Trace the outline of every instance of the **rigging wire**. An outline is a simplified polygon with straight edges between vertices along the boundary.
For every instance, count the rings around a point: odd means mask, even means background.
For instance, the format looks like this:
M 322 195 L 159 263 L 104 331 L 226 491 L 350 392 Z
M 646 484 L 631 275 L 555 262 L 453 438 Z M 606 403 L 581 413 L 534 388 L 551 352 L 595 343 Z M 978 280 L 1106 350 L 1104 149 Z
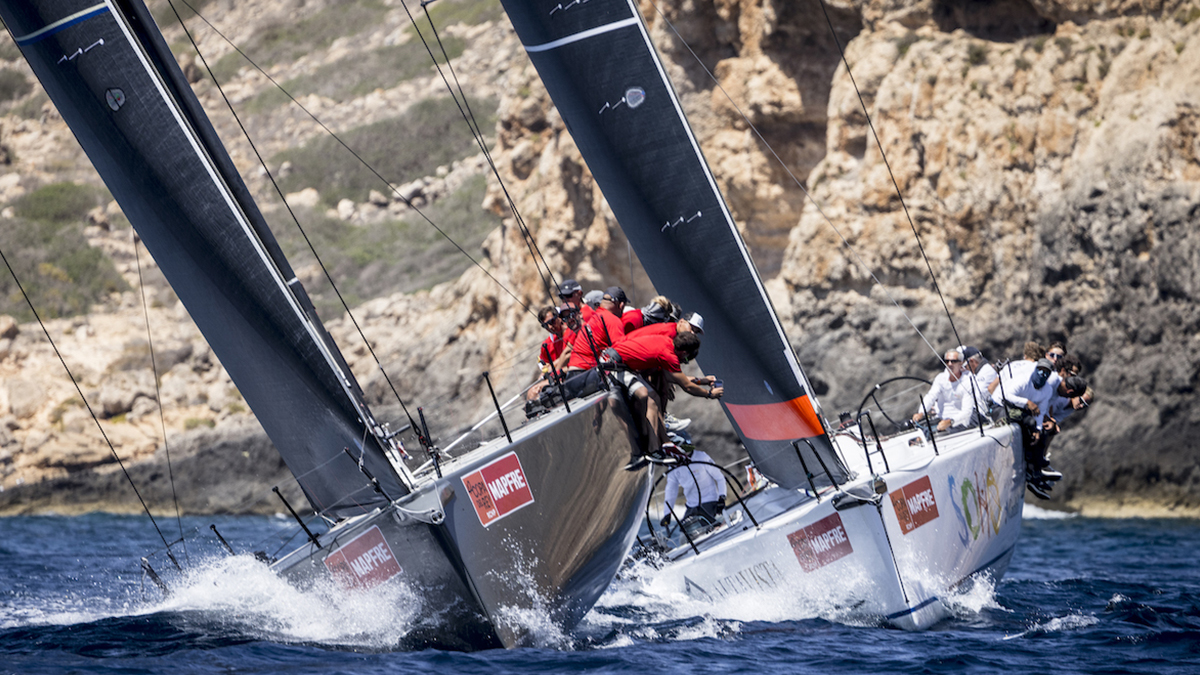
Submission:
M 869 128 L 879 150 L 883 161 L 898 197 L 903 211 L 910 226 L 922 257 L 927 267 L 934 289 L 937 293 L 956 339 L 956 344 L 960 345 L 964 344 L 959 335 L 952 316 L 938 283 L 930 262 L 920 238 L 915 222 L 910 213 L 874 125 L 869 110 L 853 76 L 851 68 L 840 40 L 837 35 L 828 12 L 825 0 L 816 0 L 821 8 L 834 40 L 849 78 L 862 108 Z
M 172 10 L 204 66 L 286 209 L 321 268 L 323 272 L 396 399 L 400 404 L 410 424 L 415 429 L 416 423 L 374 349 L 372 344 L 365 334 L 316 249 L 285 196 L 220 83 L 172 0 L 168 0 Z M 385 184 L 411 208 L 512 297 L 519 304 L 531 313 L 530 308 L 472 257 L 455 241 L 422 212 L 418 209 L 375 169 L 296 99 L 203 16 L 199 11 L 185 0 L 179 0 L 199 17 L 218 35 L 225 40 L 252 65 L 307 114 L 324 130 Z
M 147 505 L 136 485 L 100 422 L 98 417 L 83 392 L 76 377 L 66 363 L 62 355 L 15 271 L 1 249 L 0 258 L 8 270 L 60 362 L 96 425 L 101 435 L 121 469 L 146 514 L 166 548 L 167 555 L 177 569 L 183 570 L 173 555 L 162 531 Z
M 530 253 L 548 296 L 553 304 L 557 285 L 553 272 L 536 242 L 498 170 L 489 150 L 474 114 L 431 16 L 427 6 L 436 0 L 423 0 L 420 5 L 429 23 L 431 30 L 453 79 L 458 92 L 451 86 L 429 44 L 404 0 L 400 2 L 409 18 L 411 25 L 423 44 L 442 80 L 459 110 L 498 182 L 503 192 Z M 546 273 L 541 272 L 544 265 Z
M 163 445 L 166 458 L 169 478 L 176 515 L 177 524 L 184 550 L 185 559 L 190 565 L 190 559 L 183 533 L 180 509 L 173 474 L 173 469 L 169 449 L 169 443 L 165 420 L 165 414 L 150 323 L 149 313 L 145 295 L 145 286 L 142 268 L 140 264 L 139 238 L 135 230 L 131 226 L 131 234 L 139 282 L 139 292 L 146 324 L 146 329 L 156 393 L 156 400 L 159 411 L 160 423 L 163 435 Z
M 936 348 L 919 328 L 893 295 L 866 263 L 818 202 L 796 176 L 732 97 L 661 9 L 657 3 L 651 2 L 655 10 L 674 34 L 729 102 L 792 181 L 803 193 L 825 222 L 839 238 L 856 263 L 883 292 L 939 361 L 942 362 L 943 353 Z
M 319 118 L 307 108 L 235 43 L 217 28 L 201 13 L 186 0 L 176 0 L 189 9 L 261 74 L 324 131 L 356 159 L 370 172 L 386 185 L 388 189 L 431 226 L 469 260 L 528 312 L 533 313 L 533 309 L 520 300 L 518 296 L 494 276 L 431 219 L 408 199 L 388 180 Z M 233 114 L 248 141 L 253 145 L 248 132 L 241 121 L 187 26 L 174 5 L 175 0 L 168 0 L 176 16 L 225 102 Z M 293 219 L 296 217 L 283 195 L 265 161 L 255 147 L 255 154 L 266 174 L 271 180 Z

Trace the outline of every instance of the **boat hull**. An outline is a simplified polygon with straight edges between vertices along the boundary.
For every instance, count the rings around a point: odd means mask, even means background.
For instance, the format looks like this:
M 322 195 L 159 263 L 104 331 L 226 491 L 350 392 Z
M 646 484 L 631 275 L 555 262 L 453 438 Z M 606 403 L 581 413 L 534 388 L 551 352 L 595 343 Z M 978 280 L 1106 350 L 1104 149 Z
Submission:
M 387 508 L 337 526 L 320 538 L 322 549 L 309 544 L 274 564 L 279 573 L 304 585 L 327 579 L 350 594 L 384 583 L 408 583 L 445 621 L 423 638 L 429 644 L 467 648 L 527 645 L 547 620 L 560 630 L 572 628 L 594 604 L 614 577 L 635 538 L 650 487 L 647 472 L 623 471 L 637 440 L 627 406 L 616 394 L 604 394 L 572 403 L 572 412 L 558 411 L 514 431 L 512 444 L 502 439 L 442 466 L 442 474 Z M 387 576 L 376 570 L 376 564 L 386 566 Z
M 843 486 L 846 497 L 829 490 L 818 500 L 776 487 L 768 488 L 746 502 L 761 524 L 756 528 L 737 506 L 726 511 L 733 524 L 695 541 L 700 554 L 686 545 L 671 551 L 668 564 L 652 579 L 651 590 L 660 593 L 684 593 L 695 599 L 729 607 L 735 618 L 767 618 L 764 613 L 781 618 L 803 613 L 853 620 L 880 621 L 908 629 L 924 629 L 948 615 L 948 597 L 966 581 L 984 575 L 998 581 L 1008 567 L 1020 530 L 1025 475 L 1020 436 L 1011 426 L 939 440 L 939 454 L 935 455 L 930 445 L 910 446 L 908 436 L 892 442 L 888 471 L 873 448 L 872 461 L 881 481 L 873 480 L 869 471 L 856 470 L 859 479 Z M 866 464 L 862 446 L 839 438 L 842 454 Z

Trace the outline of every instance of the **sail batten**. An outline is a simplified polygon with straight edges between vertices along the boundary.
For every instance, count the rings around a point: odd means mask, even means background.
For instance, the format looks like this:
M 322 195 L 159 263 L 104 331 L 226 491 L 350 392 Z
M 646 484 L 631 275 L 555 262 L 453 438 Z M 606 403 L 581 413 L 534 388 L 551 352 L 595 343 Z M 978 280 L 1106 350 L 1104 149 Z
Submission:
M 656 289 L 689 310 L 701 313 L 705 323 L 699 362 L 704 371 L 724 379 L 726 413 L 760 471 L 785 487 L 808 486 L 805 464 L 817 466 L 814 450 L 830 469 L 826 479 L 841 482 L 847 476 L 832 447 L 806 381 L 761 280 L 633 0 L 575 3 L 566 11 L 554 0 L 501 0 L 510 19 L 575 142 Z
M 352 448 L 389 497 L 399 497 L 407 491 L 374 435 L 364 432 L 374 425 L 356 382 L 298 283 L 288 283 L 296 277 L 141 0 L 111 0 L 100 8 L 91 0 L 2 0 L 0 14 L 11 34 L 23 36 L 21 47 L 30 65 L 184 305 L 276 446 L 314 507 L 333 518 L 366 512 L 387 502 L 343 450 Z

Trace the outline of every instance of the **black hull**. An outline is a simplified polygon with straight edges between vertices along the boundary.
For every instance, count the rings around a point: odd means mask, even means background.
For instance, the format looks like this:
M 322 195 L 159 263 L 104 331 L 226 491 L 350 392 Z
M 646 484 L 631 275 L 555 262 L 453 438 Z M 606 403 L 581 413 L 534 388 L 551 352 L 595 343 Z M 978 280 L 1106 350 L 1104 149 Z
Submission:
M 337 578 L 330 570 L 336 561 L 368 550 L 362 540 L 375 545 L 383 538 L 399 569 L 381 583 L 398 580 L 421 592 L 427 607 L 436 607 L 444 620 L 417 638 L 423 645 L 454 648 L 518 647 L 529 643 L 528 625 L 520 618 L 528 612 L 548 617 L 565 631 L 576 625 L 610 584 L 635 539 L 650 486 L 646 470 L 630 473 L 622 470 L 637 442 L 628 410 L 619 396 L 603 394 L 588 400 L 574 402 L 570 415 L 561 409 L 514 432 L 512 445 L 501 439 L 443 467 L 443 473 L 392 506 L 343 523 L 321 537 L 321 550 L 309 543 L 273 565 L 279 573 L 301 586 Z M 506 470 L 515 455 L 530 499 L 508 512 L 501 507 L 493 520 L 479 510 L 467 487 L 490 465 Z M 358 583 L 344 577 L 340 584 L 351 593 L 370 589 L 373 579 Z

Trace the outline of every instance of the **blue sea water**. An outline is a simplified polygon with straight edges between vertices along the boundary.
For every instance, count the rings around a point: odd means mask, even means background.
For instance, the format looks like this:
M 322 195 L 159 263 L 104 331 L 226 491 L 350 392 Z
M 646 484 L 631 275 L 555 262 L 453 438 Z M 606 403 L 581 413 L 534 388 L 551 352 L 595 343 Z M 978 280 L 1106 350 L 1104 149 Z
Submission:
M 190 573 L 184 578 L 168 575 L 174 591 L 165 599 L 138 567 L 140 556 L 162 546 L 145 517 L 104 515 L 0 518 L 0 673 L 459 673 L 575 672 L 704 673 L 1200 673 L 1200 522 L 1187 520 L 1116 520 L 1062 517 L 1027 506 L 1023 533 L 1008 574 L 996 585 L 980 584 L 956 598 L 954 616 L 927 632 L 909 633 L 868 623 L 824 618 L 819 610 L 781 616 L 776 607 L 765 620 L 755 620 L 756 607 L 722 607 L 715 610 L 646 593 L 645 579 L 618 580 L 578 629 L 565 635 L 531 617 L 541 647 L 464 653 L 406 647 L 406 638 L 437 610 L 423 606 L 416 588 L 349 602 L 294 590 L 248 555 L 221 556 L 207 527 L 213 521 L 238 552 L 279 545 L 292 531 L 290 520 L 268 517 L 183 518 L 182 529 L 192 543 L 181 557 Z M 160 521 L 168 538 L 180 534 L 175 520 Z M 171 565 L 160 554 L 153 563 L 158 570 Z

